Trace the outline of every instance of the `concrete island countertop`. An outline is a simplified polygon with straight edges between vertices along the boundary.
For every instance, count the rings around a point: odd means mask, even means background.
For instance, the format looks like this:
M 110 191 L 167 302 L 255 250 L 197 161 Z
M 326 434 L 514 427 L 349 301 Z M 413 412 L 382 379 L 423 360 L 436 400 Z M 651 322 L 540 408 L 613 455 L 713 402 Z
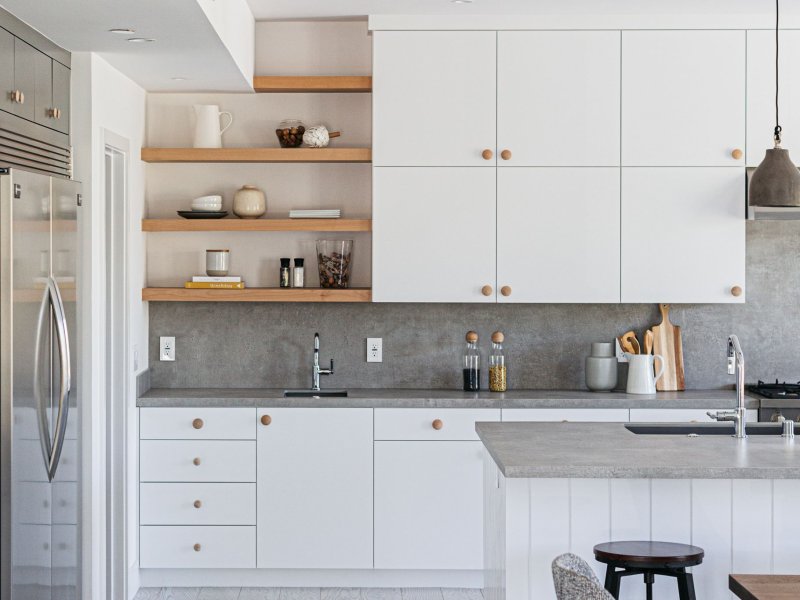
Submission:
M 471 393 L 458 391 L 427 389 L 349 389 L 349 397 L 313 398 L 283 398 L 283 389 L 224 388 L 152 388 L 137 399 L 138 407 L 264 407 L 421 408 L 677 408 L 691 409 L 732 408 L 736 403 L 734 390 L 689 390 L 682 392 L 660 392 L 654 395 L 630 395 L 623 392 L 595 393 L 587 391 L 541 390 L 515 390 L 504 393 L 479 392 Z M 758 399 L 747 396 L 747 408 L 758 408 Z
M 800 478 L 800 441 L 788 440 L 776 435 L 751 436 L 742 441 L 726 435 L 709 435 L 694 437 L 683 435 L 637 435 L 627 430 L 623 424 L 609 423 L 476 423 L 476 430 L 483 443 L 503 474 L 509 478 L 651 478 L 674 479 L 789 479 Z

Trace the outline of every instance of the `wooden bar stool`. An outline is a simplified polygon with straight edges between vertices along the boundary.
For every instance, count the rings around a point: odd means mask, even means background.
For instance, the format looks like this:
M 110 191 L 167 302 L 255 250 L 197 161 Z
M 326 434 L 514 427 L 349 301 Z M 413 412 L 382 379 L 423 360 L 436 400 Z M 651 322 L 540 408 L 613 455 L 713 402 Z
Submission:
M 680 600 L 696 600 L 692 574 L 686 572 L 686 567 L 702 564 L 705 551 L 700 547 L 677 543 L 653 541 L 617 541 L 599 544 L 594 547 L 594 553 L 597 561 L 607 564 L 605 588 L 615 599 L 619 598 L 621 578 L 629 575 L 642 574 L 646 585 L 646 600 L 653 600 L 652 589 L 655 574 L 676 577 Z

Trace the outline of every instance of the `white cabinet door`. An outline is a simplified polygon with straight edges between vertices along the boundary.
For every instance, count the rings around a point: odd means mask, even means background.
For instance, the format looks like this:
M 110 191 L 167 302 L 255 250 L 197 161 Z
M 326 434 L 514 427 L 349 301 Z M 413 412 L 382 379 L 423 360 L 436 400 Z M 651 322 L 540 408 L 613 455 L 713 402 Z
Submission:
M 620 174 L 618 168 L 579 168 L 519 168 L 498 170 L 497 203 L 497 279 L 498 291 L 511 293 L 497 295 L 499 302 L 580 303 L 618 303 L 620 299 Z
M 357 569 L 372 568 L 373 513 L 373 409 L 325 408 L 259 408 L 259 420 L 264 415 L 271 416 L 271 424 L 258 427 L 257 530 L 258 568 Z
M 483 467 L 481 442 L 386 441 L 375 443 L 375 569 L 483 569 Z
M 373 32 L 373 164 L 381 166 L 495 166 L 495 159 L 486 160 L 481 156 L 484 149 L 494 152 L 496 140 L 496 33 L 471 31 L 387 32 Z
M 775 124 L 775 71 L 774 67 L 775 55 L 775 31 L 763 30 L 747 31 L 747 165 L 756 166 L 763 160 L 766 150 L 773 147 L 773 132 Z M 782 136 L 783 146 L 791 151 L 791 155 L 796 164 L 800 154 L 800 72 L 795 68 L 800 62 L 800 30 L 781 30 L 780 35 L 780 123 L 783 129 Z
M 742 168 L 622 168 L 621 299 L 623 303 L 730 303 L 745 302 L 745 292 L 737 297 L 732 294 L 732 288 L 738 286 L 745 290 L 745 174 Z
M 377 302 L 495 302 L 496 210 L 496 169 L 455 167 L 439 168 L 409 168 L 387 167 L 373 169 L 373 300 Z M 482 287 L 488 285 L 493 289 L 489 295 L 482 295 Z
M 700 31 L 623 31 L 622 36 L 622 164 L 628 166 L 719 166 L 744 165 L 744 158 L 737 160 L 731 156 L 734 149 L 745 149 L 745 31 Z
M 543 408 L 539 409 L 502 409 L 502 422 L 629 422 L 629 410 L 624 408 L 606 409 L 572 409 Z
M 615 31 L 511 31 L 498 33 L 498 154 L 505 149 L 512 151 L 509 160 L 498 159 L 498 166 L 617 166 L 620 160 L 620 33 Z

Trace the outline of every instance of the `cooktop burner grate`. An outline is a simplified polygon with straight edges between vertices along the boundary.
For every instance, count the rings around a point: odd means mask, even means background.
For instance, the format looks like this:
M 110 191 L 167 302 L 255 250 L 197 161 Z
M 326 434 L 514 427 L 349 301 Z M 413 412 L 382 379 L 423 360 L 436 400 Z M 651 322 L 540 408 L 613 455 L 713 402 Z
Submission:
M 775 399 L 781 398 L 794 399 L 800 399 L 800 383 L 790 383 L 775 381 L 775 383 L 765 383 L 759 379 L 757 384 L 747 386 L 748 390 L 764 397 Z

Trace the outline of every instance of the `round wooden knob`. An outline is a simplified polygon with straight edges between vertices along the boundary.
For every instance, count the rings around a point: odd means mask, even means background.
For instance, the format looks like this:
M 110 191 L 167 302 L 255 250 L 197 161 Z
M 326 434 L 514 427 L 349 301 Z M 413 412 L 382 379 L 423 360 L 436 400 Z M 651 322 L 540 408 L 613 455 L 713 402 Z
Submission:
M 203 420 L 199 418 L 197 418 L 192 421 L 192 427 L 198 430 L 202 428 L 204 424 Z
M 193 548 L 195 552 L 199 552 L 201 550 L 201 546 L 198 542 L 197 544 L 194 544 Z
M 20 104 L 24 104 L 25 100 L 25 97 L 24 92 L 20 91 L 18 91 L 18 101 Z
M 501 158 L 504 160 L 509 160 L 512 156 L 511 150 L 505 149 L 500 153 Z
M 489 149 L 485 149 L 482 153 L 482 158 L 485 160 L 491 160 L 493 157 L 493 151 Z
M 193 504 L 193 506 L 197 509 L 201 508 L 202 504 L 203 503 L 199 500 L 195 500 Z
M 503 286 L 500 291 L 502 295 L 507 297 L 511 295 L 513 289 L 509 286 Z
M 740 149 L 736 148 L 736 149 L 732 150 L 731 154 L 732 158 L 736 160 L 740 160 L 743 156 L 744 152 Z
M 60 119 L 62 115 L 62 111 L 60 109 L 56 108 L 55 111 L 55 117 L 56 119 Z
M 489 296 L 493 293 L 493 289 L 491 285 L 484 285 L 481 289 L 481 293 L 485 296 Z
M 201 460 L 199 457 L 195 457 L 192 462 L 195 466 L 199 466 L 201 464 Z
M 731 293 L 734 297 L 738 297 L 741 296 L 743 289 L 739 286 L 733 286 L 731 289 Z
M 433 429 L 437 430 L 441 430 L 443 427 L 443 421 L 440 419 L 435 419 L 432 423 L 432 425 Z
M 270 415 L 266 414 L 261 416 L 260 421 L 262 425 L 267 426 L 271 424 L 272 420 Z

